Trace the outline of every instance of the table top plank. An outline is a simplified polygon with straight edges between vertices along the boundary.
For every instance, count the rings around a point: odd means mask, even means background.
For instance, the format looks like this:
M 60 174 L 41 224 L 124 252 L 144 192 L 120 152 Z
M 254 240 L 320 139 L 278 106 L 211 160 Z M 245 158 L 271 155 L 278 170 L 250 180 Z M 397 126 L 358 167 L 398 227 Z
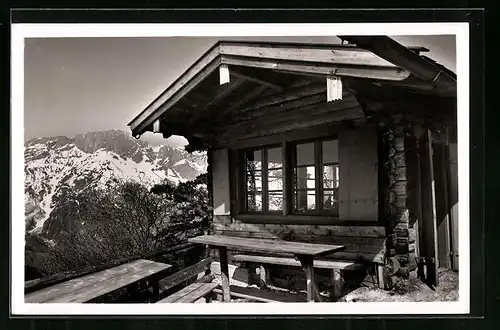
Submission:
M 190 238 L 188 242 L 197 243 L 220 247 L 225 247 L 231 249 L 236 249 L 251 252 L 261 252 L 282 253 L 311 256 L 315 257 L 325 255 L 345 249 L 345 247 L 341 245 L 325 244 L 320 244 L 297 242 L 279 240 L 261 239 L 236 237 L 221 235 L 204 235 L 193 238 Z
M 56 303 L 66 303 L 71 302 L 80 303 L 85 302 L 145 278 L 167 269 L 171 267 L 171 265 L 140 259 L 130 263 L 118 266 L 55 285 L 26 295 L 25 300 L 26 303 L 41 303 L 45 302 Z

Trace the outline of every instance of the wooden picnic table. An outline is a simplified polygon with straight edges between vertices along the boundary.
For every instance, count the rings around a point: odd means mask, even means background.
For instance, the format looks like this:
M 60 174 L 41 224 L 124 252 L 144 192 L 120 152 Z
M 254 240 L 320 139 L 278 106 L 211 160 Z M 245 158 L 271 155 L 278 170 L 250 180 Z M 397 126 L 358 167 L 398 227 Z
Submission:
M 45 288 L 25 295 L 25 303 L 84 303 L 113 291 L 130 285 L 141 280 L 153 281 L 153 292 L 158 295 L 158 276 L 166 270 L 172 265 L 141 259 L 132 262 L 80 277 Z
M 279 253 L 292 254 L 299 260 L 305 272 L 307 283 L 307 300 L 311 302 L 315 301 L 315 293 L 318 301 L 320 298 L 319 293 L 314 278 L 314 271 L 313 262 L 316 257 L 325 256 L 344 249 L 345 247 L 340 245 L 318 244 L 277 240 L 236 237 L 221 235 L 204 235 L 190 238 L 188 242 L 204 244 L 214 248 L 218 248 L 219 252 L 221 271 L 221 285 L 223 293 L 223 301 L 230 302 L 229 279 L 227 249 L 239 250 L 249 252 Z

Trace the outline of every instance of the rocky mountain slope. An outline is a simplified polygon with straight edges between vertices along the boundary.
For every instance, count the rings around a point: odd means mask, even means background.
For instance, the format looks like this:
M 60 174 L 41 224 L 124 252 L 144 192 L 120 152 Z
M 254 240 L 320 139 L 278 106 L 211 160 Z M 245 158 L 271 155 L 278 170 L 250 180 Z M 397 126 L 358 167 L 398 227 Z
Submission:
M 125 132 L 117 130 L 92 132 L 71 138 L 63 136 L 36 138 L 25 143 L 25 207 L 26 227 L 29 232 L 39 232 L 43 231 L 44 226 L 49 224 L 51 218 L 57 218 L 55 211 L 58 200 L 65 189 L 83 190 L 90 185 L 106 185 L 118 180 L 134 180 L 149 185 L 166 181 L 174 184 L 193 179 L 200 174 L 206 172 L 207 162 L 205 153 L 188 153 L 182 149 L 165 146 L 151 146 L 146 142 L 135 139 Z

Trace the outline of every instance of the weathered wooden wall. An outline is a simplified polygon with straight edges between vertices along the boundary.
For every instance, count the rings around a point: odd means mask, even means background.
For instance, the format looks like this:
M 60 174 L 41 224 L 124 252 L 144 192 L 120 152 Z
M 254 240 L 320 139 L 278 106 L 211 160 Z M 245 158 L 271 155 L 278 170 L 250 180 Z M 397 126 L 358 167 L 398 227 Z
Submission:
M 339 216 L 339 220 L 370 221 L 377 222 L 379 205 L 378 196 L 378 177 L 377 130 L 376 126 L 366 125 L 361 128 L 355 129 L 347 129 L 339 131 L 339 161 L 340 167 Z

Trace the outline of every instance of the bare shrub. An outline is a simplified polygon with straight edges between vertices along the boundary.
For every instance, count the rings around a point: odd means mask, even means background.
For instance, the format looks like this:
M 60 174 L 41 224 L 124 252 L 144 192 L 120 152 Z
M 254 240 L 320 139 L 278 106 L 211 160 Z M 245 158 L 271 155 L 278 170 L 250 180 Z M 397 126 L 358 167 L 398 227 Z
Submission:
M 206 185 L 206 175 L 176 186 L 167 183 L 154 186 L 150 189 L 141 183 L 126 181 L 122 181 L 104 188 L 90 187 L 79 193 L 68 191 L 58 207 L 62 208 L 71 219 L 71 229 L 65 228 L 53 239 L 53 244 L 43 256 L 43 260 L 38 260 L 37 265 L 43 273 L 48 275 L 102 264 L 118 259 L 148 255 L 161 251 L 171 246 L 186 242 L 187 238 L 201 234 L 210 217 L 210 210 Z

